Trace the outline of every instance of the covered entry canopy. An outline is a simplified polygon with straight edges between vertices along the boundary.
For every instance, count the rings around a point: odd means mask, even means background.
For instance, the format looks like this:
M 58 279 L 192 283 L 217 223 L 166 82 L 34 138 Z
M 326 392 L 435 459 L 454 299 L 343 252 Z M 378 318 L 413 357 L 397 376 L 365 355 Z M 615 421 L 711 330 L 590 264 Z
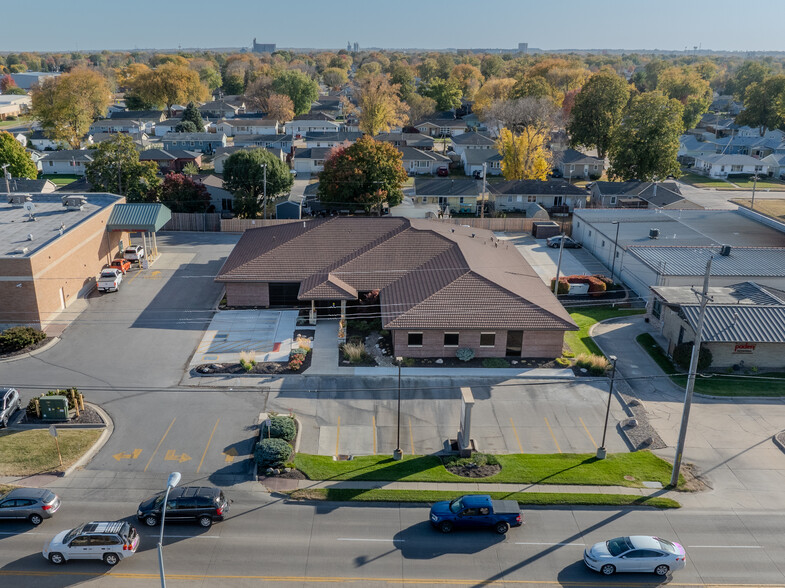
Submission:
M 106 231 L 150 232 L 154 233 L 161 229 L 171 218 L 171 210 L 159 203 L 125 203 L 115 205 L 107 222 Z

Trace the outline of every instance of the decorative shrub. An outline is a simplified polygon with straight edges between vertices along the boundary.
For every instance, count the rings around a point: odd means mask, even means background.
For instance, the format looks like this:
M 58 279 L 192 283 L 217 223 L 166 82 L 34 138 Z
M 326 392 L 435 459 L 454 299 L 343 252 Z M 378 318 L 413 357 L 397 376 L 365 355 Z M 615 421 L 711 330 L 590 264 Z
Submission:
M 269 439 L 265 438 L 259 441 L 255 449 L 254 456 L 256 463 L 261 467 L 281 467 L 290 459 L 292 452 L 292 448 L 285 440 L 277 438 Z
M 307 355 L 310 351 L 310 349 L 297 348 L 293 348 L 290 352 L 288 367 L 293 371 L 299 371 L 302 367 L 304 363 L 305 359 Z
M 475 357 L 475 352 L 470 348 L 459 348 L 456 352 L 456 357 L 460 360 L 465 362 L 469 361 Z
M 274 415 L 270 417 L 271 424 L 268 431 L 267 427 L 263 427 L 262 434 L 263 438 L 283 439 L 287 441 L 291 441 L 295 438 L 296 432 L 295 424 L 293 418 L 288 416 Z
M 352 363 L 358 363 L 364 360 L 368 355 L 366 348 L 364 343 L 347 343 L 342 346 L 345 357 Z
M 50 390 L 36 398 L 30 400 L 26 408 L 26 414 L 30 416 L 36 416 L 35 403 L 36 399 L 46 396 L 65 396 L 68 400 L 68 404 L 69 410 L 75 410 L 75 400 L 80 394 L 77 388 L 73 387 L 70 388 L 54 390 Z
M 562 277 L 559 280 L 558 290 L 557 291 L 557 295 L 566 294 L 569 292 L 569 283 L 566 278 Z M 555 278 L 552 278 L 550 282 L 550 288 L 551 292 L 553 291 Z
M 556 363 L 561 366 L 566 367 L 570 365 L 570 363 L 569 359 L 562 357 L 560 357 L 555 359 Z
M 457 456 L 449 456 L 444 458 L 444 465 L 447 467 L 463 467 L 473 465 L 481 467 L 487 465 L 499 465 L 499 462 L 495 455 L 479 453 L 473 453 L 469 458 L 461 458 Z
M 596 276 L 580 275 L 565 276 L 565 279 L 570 284 L 589 284 L 589 294 L 600 294 L 606 291 L 607 287 L 606 282 Z
M 311 339 L 302 335 L 298 335 L 294 342 L 300 350 L 310 351 L 312 344 Z
M 487 358 L 482 361 L 482 366 L 485 368 L 504 368 L 509 367 L 509 363 L 505 359 L 501 358 Z
M 240 358 L 239 362 L 240 364 L 246 372 L 251 372 L 256 365 L 255 355 L 255 351 L 240 351 Z
M 19 326 L 8 328 L 0 334 L 0 348 L 7 352 L 15 352 L 38 343 L 46 338 L 46 334 L 42 331 L 29 326 Z
M 576 358 L 576 365 L 579 367 L 588 369 L 592 375 L 600 376 L 604 374 L 610 364 L 606 358 L 602 356 L 594 355 L 585 353 L 581 353 Z
M 402 365 L 405 367 L 411 367 L 415 366 L 416 362 L 414 358 L 403 358 Z
M 606 284 L 609 287 L 613 285 L 613 280 L 609 277 L 606 276 L 602 274 L 595 274 L 590 277 L 599 280 Z
M 693 347 L 693 342 L 685 342 L 676 346 L 673 353 L 673 359 L 675 364 L 688 371 Z M 712 355 L 709 349 L 701 346 L 698 359 L 697 370 L 702 371 L 710 367 L 712 363 L 713 359 Z

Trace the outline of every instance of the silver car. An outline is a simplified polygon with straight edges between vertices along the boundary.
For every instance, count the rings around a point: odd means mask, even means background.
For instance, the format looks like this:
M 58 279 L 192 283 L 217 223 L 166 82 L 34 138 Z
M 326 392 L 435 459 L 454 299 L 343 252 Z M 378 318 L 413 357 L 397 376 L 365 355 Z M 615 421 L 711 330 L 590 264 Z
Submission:
M 49 490 L 37 488 L 15 488 L 0 498 L 0 519 L 25 519 L 38 526 L 44 519 L 50 518 L 59 509 L 61 502 L 58 496 Z
M 684 568 L 686 564 L 686 552 L 682 545 L 652 536 L 629 536 L 615 538 L 608 541 L 597 543 L 584 551 L 584 563 L 591 569 L 600 572 L 605 575 L 611 575 L 617 572 L 643 572 L 654 573 L 660 576 L 665 576 L 671 571 Z
M 17 390 L 13 388 L 0 388 L 0 426 L 6 427 L 12 415 L 17 411 L 22 409 L 22 404 L 21 399 Z

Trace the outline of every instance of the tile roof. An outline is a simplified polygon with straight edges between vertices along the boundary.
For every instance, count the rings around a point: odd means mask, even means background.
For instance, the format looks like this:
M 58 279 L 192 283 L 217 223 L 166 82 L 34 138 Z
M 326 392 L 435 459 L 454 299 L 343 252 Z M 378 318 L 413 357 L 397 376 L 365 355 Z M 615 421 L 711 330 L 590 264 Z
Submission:
M 707 342 L 748 343 L 785 343 L 785 305 L 768 306 L 748 305 L 721 305 L 707 304 L 703 327 L 703 340 Z M 700 305 L 685 306 L 680 307 L 681 313 L 695 330 L 700 312 Z
M 513 195 L 538 194 L 574 195 L 579 196 L 586 196 L 588 191 L 567 181 L 562 179 L 553 179 L 548 181 L 528 180 L 513 180 L 509 181 L 488 183 L 487 186 L 490 193 L 495 194 Z
M 377 218 L 335 217 L 250 230 L 245 232 L 215 279 L 220 282 L 301 281 L 299 300 L 356 299 L 356 292 L 379 289 L 384 325 L 389 328 L 511 328 L 572 330 L 576 328 L 568 314 L 514 247 L 496 240 L 491 232 L 430 221 L 387 217 Z

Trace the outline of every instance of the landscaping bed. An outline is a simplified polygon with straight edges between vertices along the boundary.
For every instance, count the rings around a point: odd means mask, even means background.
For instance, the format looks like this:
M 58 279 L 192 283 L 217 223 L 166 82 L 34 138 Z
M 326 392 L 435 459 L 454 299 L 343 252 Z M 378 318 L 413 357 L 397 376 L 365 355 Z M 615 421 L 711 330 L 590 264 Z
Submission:
M 48 420 L 44 420 L 28 412 L 23 416 L 20 422 L 22 424 L 51 425 L 53 424 L 57 426 L 62 424 L 77 425 L 98 424 L 102 425 L 106 423 L 96 410 L 89 406 L 85 406 L 79 413 L 77 417 L 75 411 L 71 411 L 71 415 L 68 421 L 62 421 L 60 422 Z
M 501 466 L 495 456 L 487 454 L 475 453 L 470 457 L 466 458 L 461 458 L 454 456 L 448 456 L 443 459 L 445 469 L 452 474 L 463 477 L 470 478 L 483 478 L 497 475 L 501 470 Z
M 5 351 L 0 348 L 0 359 L 9 358 L 25 354 L 45 346 L 55 338 L 53 337 L 48 337 L 36 343 L 18 350 L 12 351 Z
M 534 358 L 530 359 L 522 358 L 478 358 L 476 357 L 466 361 L 461 360 L 456 357 L 447 357 L 443 358 L 404 358 L 403 367 L 469 368 L 507 368 L 522 369 L 545 368 L 561 368 L 553 359 L 546 359 Z
M 298 374 L 310 367 L 312 360 L 312 342 L 315 331 L 311 329 L 298 329 L 294 334 L 294 342 L 288 360 L 277 362 L 256 362 L 255 357 L 255 352 L 240 352 L 240 363 L 219 363 L 201 364 L 194 368 L 196 372 L 203 375 L 224 374 L 244 375 L 248 374 L 269 375 L 277 375 Z
M 298 471 L 292 462 L 295 452 L 294 447 L 298 432 L 298 424 L 293 415 L 279 415 L 275 413 L 269 413 L 270 426 L 262 425 L 259 431 L 259 440 L 254 449 L 254 459 L 256 463 L 257 480 L 263 481 L 269 477 L 292 479 L 306 479 L 305 475 Z
M 58 458 L 57 446 L 47 430 L 39 429 L 20 431 L 0 430 L 0 476 L 25 476 L 44 473 L 61 472 L 74 463 L 96 442 L 102 433 L 101 429 L 58 429 L 58 442 L 63 461 L 62 467 Z
M 20 326 L 8 328 L 0 333 L 0 359 L 10 357 L 21 355 L 42 347 L 52 340 L 52 337 L 47 337 L 45 332 L 39 330 L 32 327 Z

